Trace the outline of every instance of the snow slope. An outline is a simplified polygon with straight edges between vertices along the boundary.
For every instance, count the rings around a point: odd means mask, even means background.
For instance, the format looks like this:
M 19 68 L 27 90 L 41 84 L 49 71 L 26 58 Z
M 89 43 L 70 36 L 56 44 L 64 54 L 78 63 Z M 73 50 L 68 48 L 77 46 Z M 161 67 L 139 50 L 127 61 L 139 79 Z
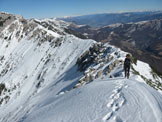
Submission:
M 25 108 L 24 105 L 26 105 L 28 101 L 35 97 L 35 95 L 42 91 L 45 88 L 51 89 L 55 89 L 54 95 L 58 94 L 61 90 L 67 87 L 71 88 L 75 83 L 78 79 L 81 74 L 79 72 L 74 76 L 69 77 L 69 74 L 72 74 L 76 72 L 77 68 L 75 65 L 77 59 L 85 50 L 89 48 L 94 41 L 92 40 L 83 40 L 71 35 L 64 32 L 65 23 L 60 21 L 52 20 L 40 20 L 42 21 L 34 20 L 22 20 L 22 18 L 17 18 L 17 16 L 14 16 L 12 21 L 1 31 L 0 46 L 0 55 L 1 59 L 0 68 L 1 75 L 0 79 L 0 83 L 5 84 L 6 90 L 2 90 L 2 94 L 0 96 L 1 105 L 0 108 L 0 116 L 0 121 L 10 121 L 17 122 L 20 117 L 24 114 L 31 109 L 32 106 Z M 9 16 L 13 15 L 6 15 Z
M 0 30 L 0 88 L 1 92 L 0 97 L 0 122 L 100 122 L 104 121 L 117 122 L 162 122 L 162 94 L 148 85 L 145 80 L 151 79 L 151 82 L 161 81 L 160 77 L 154 78 L 151 73 L 151 68 L 146 64 L 140 61 L 137 61 L 137 65 L 133 65 L 134 70 L 131 70 L 131 75 L 130 79 L 125 79 L 123 75 L 123 67 L 122 62 L 117 62 L 120 60 L 124 60 L 126 53 L 108 44 L 104 45 L 100 50 L 106 50 L 106 53 L 101 53 L 96 56 L 100 59 L 98 64 L 94 63 L 90 64 L 85 71 L 79 72 L 77 63 L 78 59 L 87 51 L 97 43 L 92 40 L 82 40 L 68 33 L 64 30 L 68 24 L 64 22 L 53 19 L 35 20 L 25 20 L 21 17 L 15 16 L 9 14 L 3 13 L 3 17 L 11 16 L 11 20 L 5 20 L 5 22 Z M 96 72 L 92 75 L 95 75 L 93 82 L 89 81 L 84 81 L 79 87 L 74 89 L 80 79 L 84 77 L 86 71 L 90 71 L 92 69 Z M 107 67 L 113 66 L 110 72 L 106 74 Z M 3 89 L 1 84 L 5 84 L 6 89 Z M 132 72 L 139 72 L 138 75 Z M 100 73 L 100 77 L 96 75 Z M 142 78 L 142 76 L 147 78 Z
M 153 89 L 147 86 L 143 83 L 141 83 L 133 79 L 128 80 L 123 78 L 116 78 L 112 79 L 103 79 L 97 80 L 80 88 L 74 90 L 65 94 L 56 96 L 52 100 L 46 99 L 39 103 L 33 110 L 33 112 L 29 113 L 24 121 L 25 122 L 83 122 L 100 122 L 104 121 L 117 122 L 161 122 L 162 120 L 162 95 L 157 92 Z M 40 101 L 39 98 L 38 96 L 37 100 Z M 51 102 L 44 102 L 49 101 Z

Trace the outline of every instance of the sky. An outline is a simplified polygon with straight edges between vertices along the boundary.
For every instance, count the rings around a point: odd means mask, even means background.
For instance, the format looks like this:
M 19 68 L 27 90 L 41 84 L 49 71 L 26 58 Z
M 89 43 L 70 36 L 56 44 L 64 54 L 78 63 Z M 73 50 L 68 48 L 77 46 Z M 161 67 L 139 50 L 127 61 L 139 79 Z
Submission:
M 158 10 L 162 10 L 162 0 L 0 0 L 0 11 L 21 15 L 25 18 L 50 18 L 55 17 L 72 16 L 83 15 L 99 13 L 123 12 L 136 11 L 144 11 L 149 10 L 147 11 Z

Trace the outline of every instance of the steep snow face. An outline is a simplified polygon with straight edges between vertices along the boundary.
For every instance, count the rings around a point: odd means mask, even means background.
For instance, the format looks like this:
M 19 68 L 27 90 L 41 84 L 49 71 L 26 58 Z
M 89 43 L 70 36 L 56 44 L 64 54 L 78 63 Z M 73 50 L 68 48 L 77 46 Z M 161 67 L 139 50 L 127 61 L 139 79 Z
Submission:
M 0 65 L 0 83 L 5 85 L 5 88 L 0 90 L 2 90 L 0 98 L 0 111 L 4 111 L 0 113 L 0 121 L 16 121 L 20 118 L 19 113 L 22 115 L 29 111 L 30 105 L 26 109 L 25 105 L 29 101 L 33 99 L 36 94 L 43 91 L 44 88 L 48 88 L 49 90 L 54 89 L 53 96 L 59 93 L 63 89 L 67 87 L 73 87 L 73 86 L 81 74 L 80 72 L 76 73 L 77 69 L 75 65 L 77 58 L 86 50 L 87 50 L 94 41 L 92 40 L 83 40 L 76 37 L 72 35 L 67 34 L 64 30 L 66 23 L 55 21 L 57 20 L 25 20 L 21 18 L 17 18 L 16 16 L 8 15 L 14 18 L 9 25 L 5 25 L 6 21 L 4 21 L 3 28 L 4 28 L 0 33 L 1 36 L 0 41 L 0 58 L 1 56 Z
M 107 44 L 104 45 L 96 43 L 92 40 L 83 40 L 69 34 L 64 31 L 68 25 L 67 23 L 53 19 L 35 20 L 25 20 L 21 17 L 14 16 L 9 14 L 5 14 L 2 21 L 3 22 L 2 27 L 0 27 L 0 103 L 0 122 L 82 122 L 106 122 L 104 121 L 121 122 L 143 121 L 150 122 L 162 122 L 162 95 L 147 84 L 151 82 L 156 83 L 161 82 L 161 78 L 151 72 L 151 68 L 146 64 L 140 61 L 137 61 L 137 65 L 132 64 L 131 76 L 129 80 L 124 78 L 123 67 L 123 63 L 126 53 L 117 48 Z M 154 87 L 159 89 L 162 87 Z
M 140 61 L 137 61 L 137 65 L 134 65 L 135 70 L 139 72 L 139 74 L 143 75 L 143 76 L 147 77 L 147 79 L 155 80 L 156 76 L 155 78 L 154 75 L 152 71 L 152 70 L 148 64 Z M 162 84 L 162 82 L 161 78 L 158 78 L 157 76 L 158 82 L 159 80 Z

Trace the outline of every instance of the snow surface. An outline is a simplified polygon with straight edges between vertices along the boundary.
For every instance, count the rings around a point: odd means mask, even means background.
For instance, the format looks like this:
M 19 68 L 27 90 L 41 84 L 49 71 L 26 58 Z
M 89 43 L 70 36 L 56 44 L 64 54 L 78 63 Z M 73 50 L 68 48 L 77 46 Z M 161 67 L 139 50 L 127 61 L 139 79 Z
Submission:
M 142 122 L 140 121 L 149 122 L 162 122 L 162 95 L 157 92 L 153 89 L 148 86 L 133 79 L 128 80 L 123 78 L 115 78 L 113 79 L 107 79 L 97 80 L 80 88 L 71 91 L 62 95 L 54 96 L 51 100 L 51 94 L 43 94 L 46 96 L 40 97 L 39 95 L 35 98 L 38 104 L 33 108 L 32 112 L 26 115 L 24 122 L 52 122 L 50 121 L 57 122 L 99 122 L 103 121 L 122 122 Z
M 50 34 L 56 38 L 60 38 L 63 40 L 60 46 L 54 48 L 49 41 L 45 41 L 40 45 L 38 45 L 39 41 L 35 38 L 29 39 L 25 37 L 18 41 L 18 39 L 14 36 L 18 30 L 22 33 L 23 27 L 20 22 L 16 20 L 18 23 L 18 29 L 14 30 L 12 38 L 10 41 L 0 39 L 0 56 L 2 60 L 0 62 L 0 70 L 1 74 L 0 79 L 0 83 L 5 83 L 7 90 L 1 94 L 0 99 L 5 99 L 6 96 L 9 96 L 9 100 L 4 100 L 0 106 L 0 122 L 107 122 L 162 122 L 162 94 L 157 91 L 145 83 L 145 81 L 132 73 L 130 79 L 125 79 L 123 75 L 123 68 L 121 65 L 115 68 L 110 74 L 114 77 L 109 79 L 109 76 L 104 75 L 100 78 L 96 78 L 93 82 L 89 82 L 76 89 L 71 89 L 77 84 L 79 79 L 83 76 L 83 73 L 78 71 L 78 68 L 76 64 L 77 59 L 95 42 L 92 40 L 83 40 L 69 34 L 60 35 L 59 33 L 49 30 L 41 25 L 37 25 L 35 29 L 38 28 L 47 32 L 47 35 Z M 154 80 L 150 73 L 150 66 L 138 60 L 137 65 L 133 65 L 134 68 L 143 75 Z M 111 53 L 107 54 L 115 57 L 112 61 L 107 63 L 103 68 L 107 66 L 116 59 L 124 60 L 126 53 L 115 47 L 107 44 L 108 47 L 112 47 Z M 35 20 L 35 21 L 50 23 L 59 31 L 63 32 L 67 24 L 61 21 L 58 21 L 54 19 Z M 10 25 L 1 32 L 5 35 L 10 34 L 7 29 Z M 120 52 L 120 57 L 116 56 L 115 52 Z M 96 70 L 99 68 L 96 65 Z

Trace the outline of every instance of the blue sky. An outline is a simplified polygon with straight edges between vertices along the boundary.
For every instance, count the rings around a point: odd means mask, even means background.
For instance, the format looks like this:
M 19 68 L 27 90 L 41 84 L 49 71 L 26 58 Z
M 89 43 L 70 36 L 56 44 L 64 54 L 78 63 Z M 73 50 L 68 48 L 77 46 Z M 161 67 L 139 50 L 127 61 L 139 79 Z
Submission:
M 69 16 L 82 15 L 98 13 L 104 13 L 130 11 L 152 10 L 162 10 L 162 0 L 0 0 L 0 11 L 8 12 L 10 13 L 22 15 L 26 18 L 36 18 L 55 17 Z

